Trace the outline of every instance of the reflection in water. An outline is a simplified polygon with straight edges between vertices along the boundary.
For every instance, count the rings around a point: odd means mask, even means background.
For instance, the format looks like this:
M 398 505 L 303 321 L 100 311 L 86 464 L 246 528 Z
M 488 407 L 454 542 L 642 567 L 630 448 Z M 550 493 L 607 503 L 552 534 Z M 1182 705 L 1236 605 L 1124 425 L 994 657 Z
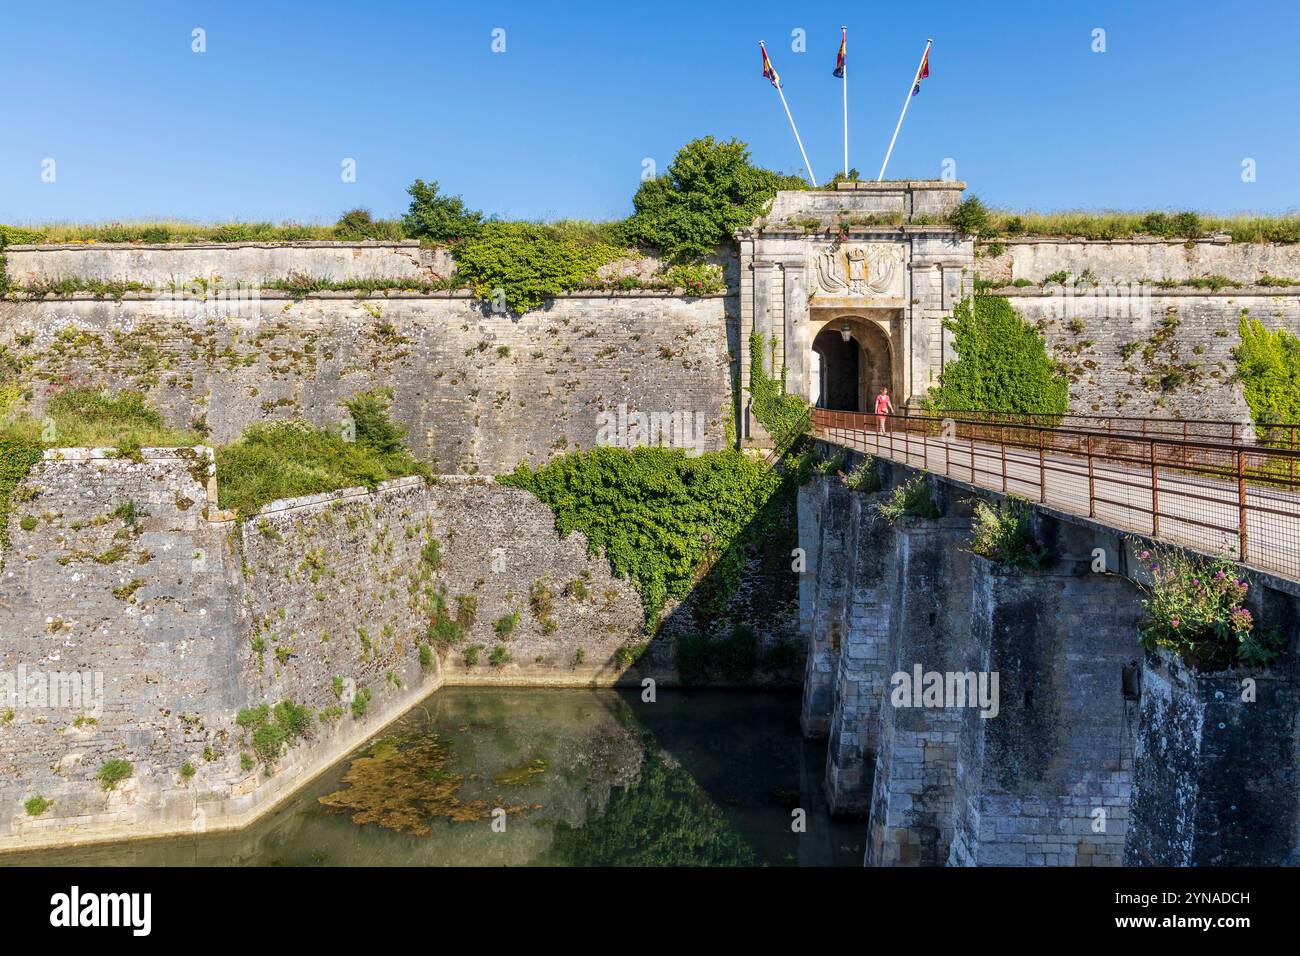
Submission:
M 642 703 L 635 693 L 606 690 L 474 688 L 441 689 L 375 739 L 326 772 L 280 810 L 243 831 L 1 856 L 0 864 L 163 865 L 861 865 L 865 824 L 829 820 L 821 790 L 824 751 L 806 744 L 798 733 L 798 696 L 769 692 L 660 691 L 657 704 Z M 801 834 L 791 830 L 792 809 L 807 810 L 807 831 Z M 493 814 L 504 809 L 505 831 Z

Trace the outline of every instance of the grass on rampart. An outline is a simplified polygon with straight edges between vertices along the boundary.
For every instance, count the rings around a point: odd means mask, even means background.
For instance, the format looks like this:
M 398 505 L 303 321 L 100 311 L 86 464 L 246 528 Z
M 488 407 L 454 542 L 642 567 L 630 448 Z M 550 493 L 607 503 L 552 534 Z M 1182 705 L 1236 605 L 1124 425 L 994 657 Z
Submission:
M 361 486 L 373 489 L 384 480 L 415 474 L 429 477 L 428 466 L 413 457 L 403 444 L 404 433 L 388 416 L 387 397 L 379 392 L 356 396 L 347 403 L 355 430 L 355 440 L 340 429 L 318 428 L 301 419 L 254 424 L 238 440 L 217 451 L 218 506 L 248 514 L 272 501 Z

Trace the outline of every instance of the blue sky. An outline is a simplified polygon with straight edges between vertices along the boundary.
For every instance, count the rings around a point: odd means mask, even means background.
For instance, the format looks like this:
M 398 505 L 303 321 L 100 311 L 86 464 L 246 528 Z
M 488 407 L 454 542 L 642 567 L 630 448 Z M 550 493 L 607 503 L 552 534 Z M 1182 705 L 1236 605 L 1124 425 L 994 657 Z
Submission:
M 0 54 L 8 80 L 0 129 L 0 222 L 94 221 L 165 216 L 206 220 L 237 218 L 331 222 L 345 209 L 363 205 L 386 217 L 403 211 L 412 179 L 435 179 L 474 206 L 503 216 L 607 218 L 626 215 L 646 157 L 664 169 L 682 142 L 707 133 L 746 140 L 759 164 L 794 172 L 803 166 L 775 92 L 760 75 L 759 39 L 766 40 L 817 174 L 824 181 L 842 164 L 840 86 L 831 75 L 842 22 L 849 27 L 850 162 L 874 179 L 926 37 L 934 37 L 931 77 L 913 100 L 889 169 L 890 177 L 936 178 L 946 157 L 987 203 L 1016 208 L 1192 208 L 1217 212 L 1294 210 L 1300 203 L 1300 124 L 1294 120 L 1300 93 L 1300 10 L 1294 2 L 954 3 L 744 2 L 332 2 L 3 2 Z M 206 30 L 207 53 L 191 52 L 191 30 Z M 807 53 L 791 52 L 794 29 L 806 30 Z M 341 181 L 343 159 L 356 160 L 357 182 Z M 41 182 L 41 163 L 56 160 L 56 182 Z M 505 53 L 491 52 L 493 29 L 505 29 Z M 1105 29 L 1106 52 L 1091 51 L 1093 29 Z M 1241 182 L 1245 157 L 1256 162 L 1256 182 Z

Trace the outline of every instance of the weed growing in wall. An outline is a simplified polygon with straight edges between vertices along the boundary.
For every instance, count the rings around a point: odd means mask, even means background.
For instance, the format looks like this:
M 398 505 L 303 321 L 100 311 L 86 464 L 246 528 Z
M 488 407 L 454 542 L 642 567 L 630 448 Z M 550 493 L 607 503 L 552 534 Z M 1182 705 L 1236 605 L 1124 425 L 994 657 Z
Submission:
M 244 732 L 245 740 L 268 770 L 282 753 L 285 746 L 306 735 L 314 718 L 312 711 L 304 705 L 297 705 L 291 700 L 285 699 L 272 708 L 265 704 L 243 709 L 237 714 L 236 723 Z
M 118 782 L 131 776 L 133 772 L 133 766 L 128 760 L 118 758 L 107 761 L 103 764 L 97 776 L 103 790 L 112 790 Z
M 1150 578 L 1142 587 L 1147 594 L 1142 603 L 1148 617 L 1139 627 L 1143 643 L 1148 650 L 1162 646 L 1180 655 L 1189 664 L 1203 671 L 1214 671 L 1233 666 L 1266 667 L 1276 658 L 1282 643 L 1278 635 L 1262 630 L 1244 604 L 1250 586 L 1233 563 L 1225 558 L 1209 561 L 1195 557 L 1177 548 L 1154 547 L 1140 550 L 1138 556 Z
M 878 493 L 882 488 L 882 482 L 876 462 L 871 456 L 865 456 L 861 462 L 847 473 L 843 474 L 843 483 L 848 489 L 868 494 Z
M 904 517 L 910 516 L 931 519 L 938 518 L 938 512 L 931 497 L 929 485 L 924 475 L 919 475 L 909 481 L 896 487 L 886 499 L 876 505 L 876 512 L 890 522 L 895 523 Z
M 1014 497 L 995 504 L 980 500 L 975 503 L 970 546 L 973 553 L 1024 570 L 1041 568 L 1047 557 L 1047 548 L 1033 533 L 1031 522 L 1032 510 L 1028 502 Z

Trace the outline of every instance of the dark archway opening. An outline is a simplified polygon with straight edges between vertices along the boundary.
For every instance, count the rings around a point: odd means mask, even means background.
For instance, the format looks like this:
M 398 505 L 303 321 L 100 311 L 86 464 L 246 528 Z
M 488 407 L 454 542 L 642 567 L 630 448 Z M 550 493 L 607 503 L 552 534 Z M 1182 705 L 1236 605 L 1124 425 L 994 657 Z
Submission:
M 820 371 L 817 407 L 843 411 L 861 411 L 859 403 L 859 374 L 861 358 L 861 349 L 857 341 L 851 337 L 846 343 L 839 329 L 828 326 L 817 335 L 812 346 L 819 359 Z

